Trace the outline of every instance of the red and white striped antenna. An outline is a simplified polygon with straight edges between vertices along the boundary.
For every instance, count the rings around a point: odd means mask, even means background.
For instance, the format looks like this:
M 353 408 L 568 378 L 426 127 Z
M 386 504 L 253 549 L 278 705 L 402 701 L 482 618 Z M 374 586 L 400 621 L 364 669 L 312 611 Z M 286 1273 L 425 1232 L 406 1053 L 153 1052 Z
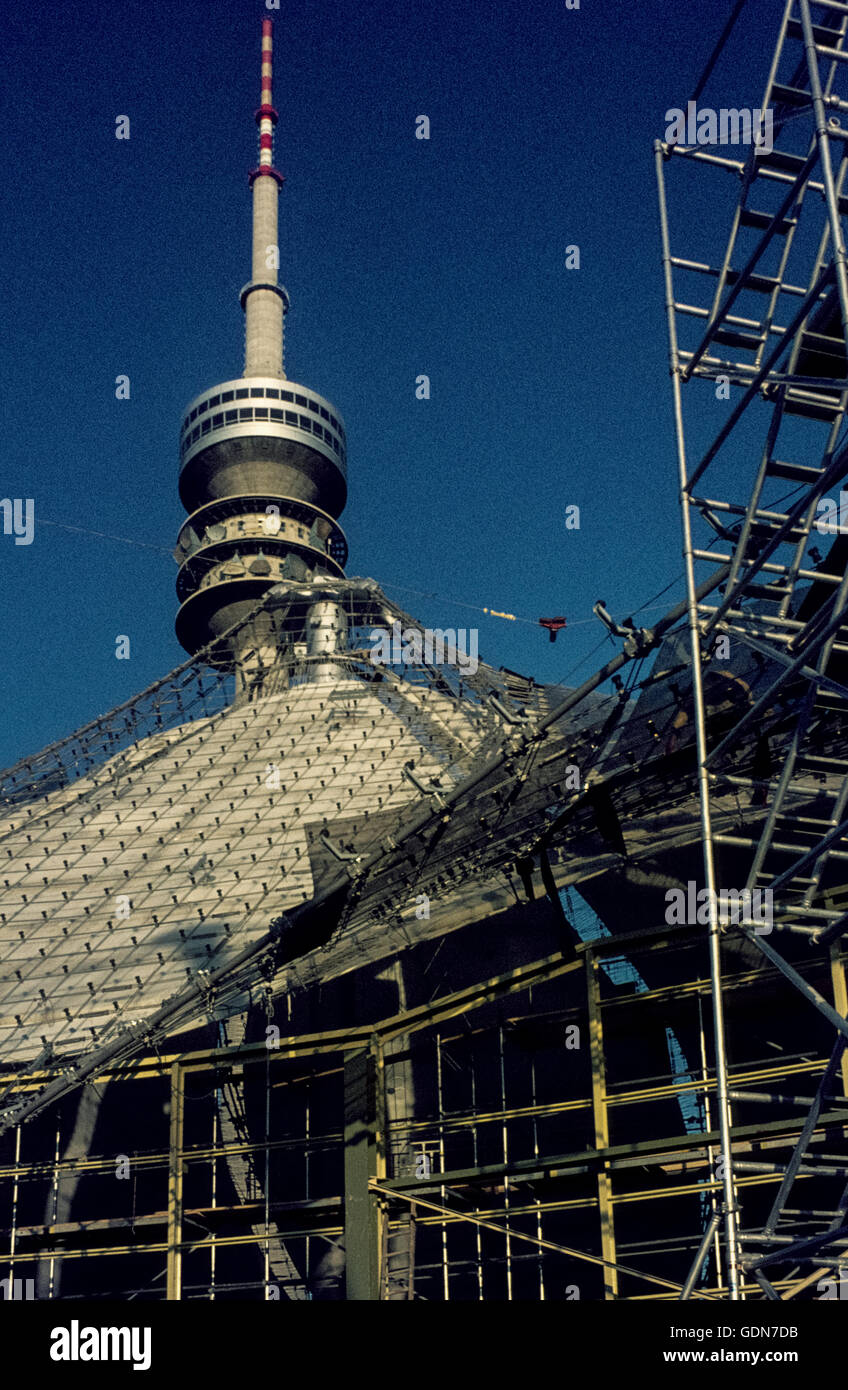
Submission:
M 253 198 L 252 277 L 241 293 L 241 302 L 245 312 L 245 377 L 284 377 L 284 318 L 289 305 L 288 293 L 278 282 L 279 255 L 278 232 L 278 196 L 285 179 L 273 164 L 274 130 L 278 117 L 273 101 L 273 21 L 265 18 L 262 22 L 260 104 L 255 114 L 259 132 L 259 163 L 249 174 Z

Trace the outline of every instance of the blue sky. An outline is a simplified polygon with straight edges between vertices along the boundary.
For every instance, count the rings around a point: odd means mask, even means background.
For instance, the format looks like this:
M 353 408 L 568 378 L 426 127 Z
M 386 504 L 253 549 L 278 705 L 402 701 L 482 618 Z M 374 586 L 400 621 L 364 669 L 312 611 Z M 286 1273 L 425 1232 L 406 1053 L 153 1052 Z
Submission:
M 183 516 L 177 493 L 177 438 L 182 407 L 198 391 L 241 372 L 244 327 L 237 292 L 249 277 L 250 211 L 247 172 L 255 162 L 260 18 L 275 18 L 276 163 L 288 178 L 281 203 L 282 278 L 293 299 L 287 323 L 287 374 L 334 400 L 347 422 L 350 500 L 341 520 L 350 541 L 349 574 L 370 575 L 426 625 L 479 627 L 480 657 L 547 681 L 582 678 L 613 651 L 590 610 L 599 596 L 621 617 L 672 585 L 642 619 L 649 622 L 682 593 L 679 519 L 652 148 L 669 106 L 684 106 L 733 3 L 693 0 L 683 6 L 586 0 L 573 12 L 560 0 L 506 0 L 495 7 L 457 6 L 447 0 L 357 4 L 283 0 L 281 11 L 225 0 L 44 7 L 21 0 L 3 19 L 2 85 L 4 232 L 0 261 L 0 379 L 4 408 L 0 497 L 33 497 L 37 522 L 32 546 L 0 534 L 3 767 L 61 736 L 155 680 L 185 658 L 173 635 L 175 562 L 170 556 Z M 711 105 L 756 105 L 780 0 L 751 3 L 709 96 Z M 564 613 L 570 626 L 552 645 L 535 620 Z M 694 198 L 673 210 L 682 228 L 704 213 Z M 580 245 L 580 271 L 565 270 L 565 246 Z M 414 139 L 416 115 L 430 116 L 431 140 Z M 417 374 L 430 375 L 431 400 L 415 400 Z M 114 398 L 117 374 L 130 375 L 130 401 Z M 484 605 L 531 620 L 513 623 L 484 616 Z M 131 660 L 115 659 L 116 635 L 131 637 Z M 130 115 L 130 140 L 115 140 L 116 115 Z M 565 529 L 566 506 L 581 507 L 580 531 Z

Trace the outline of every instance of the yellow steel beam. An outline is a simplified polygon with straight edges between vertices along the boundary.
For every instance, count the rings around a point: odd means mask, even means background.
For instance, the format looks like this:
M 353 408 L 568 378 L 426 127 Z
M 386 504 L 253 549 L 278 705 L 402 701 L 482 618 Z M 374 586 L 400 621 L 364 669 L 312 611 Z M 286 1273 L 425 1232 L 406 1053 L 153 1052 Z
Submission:
M 179 1301 L 181 1297 L 182 1227 L 183 1215 L 183 1174 L 184 1076 L 180 1063 L 175 1061 L 171 1073 L 171 1088 L 167 1244 L 167 1287 L 166 1296 L 168 1301 Z
M 592 1101 L 594 1121 L 594 1139 L 596 1150 L 606 1150 L 609 1146 L 609 1127 L 607 1106 L 606 1077 L 600 992 L 598 974 L 600 963 L 594 952 L 586 952 L 586 981 L 589 1027 L 589 1039 L 592 1080 Z M 604 1162 L 597 1175 L 598 1204 L 600 1220 L 601 1246 L 605 1264 L 604 1299 L 613 1302 L 619 1293 L 612 1195 L 612 1183 L 609 1162 Z

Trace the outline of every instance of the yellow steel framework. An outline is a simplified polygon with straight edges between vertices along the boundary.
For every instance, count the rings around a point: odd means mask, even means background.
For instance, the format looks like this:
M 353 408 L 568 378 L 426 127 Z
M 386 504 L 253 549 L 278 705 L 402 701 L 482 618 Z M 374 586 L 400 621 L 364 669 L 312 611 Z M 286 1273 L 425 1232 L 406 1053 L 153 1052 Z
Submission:
M 569 1271 L 565 1297 L 680 1298 L 687 1266 L 702 1233 L 695 1228 L 677 1242 L 680 1278 L 669 1277 L 647 1241 L 636 1258 L 616 1240 L 620 1227 L 647 1206 L 656 1232 L 673 1231 L 675 1205 L 721 1192 L 711 1159 L 720 1137 L 713 1129 L 648 1133 L 639 1119 L 637 1139 L 616 1140 L 617 1127 L 657 1105 L 667 1119 L 682 1098 L 715 1096 L 716 1074 L 632 1078 L 622 1085 L 620 1047 L 635 1018 L 642 1033 L 661 1023 L 671 1005 L 693 1008 L 711 989 L 707 971 L 675 986 L 622 996 L 610 984 L 604 967 L 621 954 L 621 940 L 607 938 L 538 961 L 364 1027 L 282 1038 L 275 1047 L 255 1043 L 141 1058 L 93 1081 L 97 1086 L 130 1081 L 142 1101 L 151 1086 L 168 1082 L 168 1144 L 130 1155 L 136 1173 L 166 1176 L 166 1205 L 108 1219 L 94 1210 L 57 1225 L 24 1223 L 14 1214 L 23 1188 L 40 1188 L 70 1174 L 102 1177 L 114 1169 L 114 1154 L 68 1161 L 27 1161 L 18 1137 L 15 1161 L 0 1169 L 0 1189 L 7 1211 L 8 1265 L 20 1278 L 39 1259 L 65 1264 L 144 1256 L 161 1265 L 167 1299 L 224 1295 L 214 1280 L 185 1282 L 185 1260 L 213 1257 L 270 1240 L 245 1227 L 272 1211 L 281 1240 L 346 1245 L 345 1296 L 354 1301 L 387 1297 L 385 1255 L 388 1232 L 411 1215 L 421 1241 L 436 1232 L 445 1249 L 438 1285 L 454 1298 L 458 1268 L 470 1260 L 512 1261 L 514 1276 L 535 1260 L 546 1289 L 556 1287 L 557 1262 Z M 560 1021 L 585 1026 L 585 1043 L 572 1060 L 562 1049 L 562 1067 L 573 1060 L 583 1068 L 573 1096 L 477 1107 L 473 1111 L 387 1119 L 387 1075 L 394 1063 L 386 1045 L 399 1035 L 438 1047 L 446 1064 L 460 1044 L 492 1031 L 484 1011 L 496 1008 L 504 1020 L 515 998 L 521 1020 L 533 1016 L 534 991 L 558 991 Z M 202 1080 L 205 1095 L 233 1067 L 259 1078 L 273 1116 L 283 1116 L 305 1078 L 340 1076 L 341 1104 L 321 1133 L 248 1137 L 235 1143 L 186 1142 L 185 1125 L 191 1077 Z M 343 1188 L 319 1197 L 287 1201 L 283 1192 L 243 1206 L 187 1203 L 185 1183 L 193 1172 L 213 1171 L 235 1152 L 258 1164 L 276 1154 L 317 1152 L 324 1143 L 342 1154 Z M 552 1123 L 585 1136 L 586 1143 L 553 1152 L 537 1141 L 531 1155 L 419 1175 L 398 1171 L 392 1155 L 442 1128 L 448 1148 L 473 1129 L 478 1142 L 506 1125 L 513 1136 L 529 1123 L 541 1132 Z M 803 1117 L 776 1117 L 767 1106 L 763 1119 L 731 1128 L 739 1188 L 756 1194 L 772 1192 L 782 1179 L 784 1153 L 798 1141 Z M 738 1092 L 808 1089 L 825 1070 L 825 1057 L 797 1056 L 729 1064 L 729 1085 Z M 828 1169 L 827 1139 L 848 1125 L 848 1107 L 832 1103 L 818 1114 L 809 1151 L 823 1150 L 817 1170 L 800 1177 L 819 1182 Z M 829 982 L 838 1008 L 845 989 L 845 957 L 836 946 L 812 956 L 805 973 L 819 988 Z M 628 937 L 633 959 L 692 945 L 690 929 L 662 929 Z M 725 976 L 729 1019 L 752 1007 L 752 971 Z M 691 1296 L 726 1297 L 726 1272 L 720 1267 Z M 788 1277 L 773 1284 L 780 1298 L 802 1297 L 815 1283 Z M 595 1230 L 579 1244 L 556 1236 L 590 1217 Z M 759 970 L 756 988 L 773 991 L 778 972 Z M 410 1287 L 433 1286 L 434 1275 L 416 1269 Z M 274 1297 L 266 1277 L 242 1292 Z M 155 1278 L 146 1295 L 162 1297 L 162 1282 Z M 462 1230 L 475 1237 L 471 1245 L 457 1245 Z M 109 1275 L 97 1279 L 108 1290 Z

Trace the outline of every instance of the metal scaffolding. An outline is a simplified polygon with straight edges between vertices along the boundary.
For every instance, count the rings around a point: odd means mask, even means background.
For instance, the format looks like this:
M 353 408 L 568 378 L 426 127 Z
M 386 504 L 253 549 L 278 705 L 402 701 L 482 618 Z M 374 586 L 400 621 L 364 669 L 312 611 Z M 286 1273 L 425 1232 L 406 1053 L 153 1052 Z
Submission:
M 723 1189 L 723 1222 L 729 1297 L 739 1299 L 749 1275 L 769 1299 L 781 1297 L 766 1271 L 791 1270 L 791 1278 L 839 1265 L 848 1228 L 848 1188 L 838 1186 L 846 1169 L 843 1141 L 829 1208 L 808 1212 L 789 1206 L 800 1171 L 811 1171 L 810 1140 L 839 1087 L 845 1095 L 846 996 L 842 963 L 834 954 L 831 1004 L 803 978 L 804 942 L 831 948 L 848 928 L 844 902 L 844 839 L 848 826 L 848 764 L 840 735 L 848 713 L 845 655 L 848 630 L 844 527 L 824 522 L 839 510 L 826 496 L 848 473 L 846 442 L 848 279 L 842 218 L 848 207 L 843 191 L 848 161 L 840 114 L 847 112 L 848 4 L 787 0 L 758 111 L 773 119 L 773 138 L 752 142 L 742 159 L 690 144 L 657 142 L 656 153 L 689 614 L 705 886 L 709 892 L 709 945 Z M 740 935 L 792 984 L 835 1033 L 833 1049 L 767 1217 L 747 1211 L 740 1182 L 732 1125 L 733 1110 L 753 1097 L 732 1090 L 725 1034 L 724 938 Z M 685 166 L 701 180 L 723 178 L 730 230 L 724 252 L 712 265 L 672 253 L 671 182 Z M 708 729 L 707 689 L 719 646 L 725 653 L 741 646 L 755 655 L 771 676 L 741 717 L 719 732 Z M 721 915 L 719 890 L 738 881 L 740 853 L 745 854 L 746 890 L 769 894 L 779 951 L 749 914 L 733 921 Z M 716 797 L 730 787 L 762 809 L 761 823 L 741 836 L 715 824 Z M 699 597 L 699 584 L 721 567 L 727 575 L 708 598 Z M 766 1093 L 755 1098 L 779 1112 L 801 1101 Z M 814 544 L 819 533 L 833 539 L 824 559 Z M 712 396 L 712 409 L 689 399 L 699 390 Z M 712 188 L 715 208 L 723 190 Z

